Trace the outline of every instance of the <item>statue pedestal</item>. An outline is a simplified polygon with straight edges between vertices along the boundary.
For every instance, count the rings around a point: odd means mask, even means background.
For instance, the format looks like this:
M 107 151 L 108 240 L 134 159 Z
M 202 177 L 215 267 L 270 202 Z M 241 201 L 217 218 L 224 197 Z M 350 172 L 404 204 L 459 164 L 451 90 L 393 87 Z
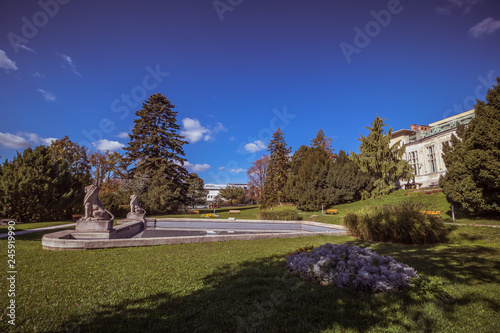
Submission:
M 76 225 L 75 232 L 72 233 L 72 236 L 76 238 L 99 238 L 108 239 L 112 238 L 115 233 L 113 227 L 113 219 L 108 220 L 77 220 Z
M 145 220 L 145 214 L 131 213 L 131 212 L 127 214 L 127 220 L 138 221 L 144 222 Z

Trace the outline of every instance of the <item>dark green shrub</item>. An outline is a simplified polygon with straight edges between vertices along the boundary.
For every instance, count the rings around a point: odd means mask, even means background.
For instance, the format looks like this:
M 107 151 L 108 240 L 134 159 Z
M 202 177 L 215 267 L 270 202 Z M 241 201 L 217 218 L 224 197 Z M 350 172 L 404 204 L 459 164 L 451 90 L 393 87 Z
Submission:
M 264 220 L 283 220 L 287 221 L 294 220 L 300 220 L 301 218 L 295 206 L 289 205 L 281 205 L 279 206 L 275 206 L 271 208 L 266 209 L 262 209 L 258 215 L 258 218 Z
M 436 218 L 421 213 L 425 208 L 420 205 L 409 202 L 396 205 L 387 205 L 367 208 L 363 209 L 360 214 L 350 213 L 345 216 L 343 222 L 351 235 L 365 240 L 403 243 L 408 244 L 422 244 L 435 243 L 443 241 L 449 230 L 441 221 Z
M 129 206 L 130 201 L 128 193 L 122 192 L 117 193 L 105 193 L 99 194 L 99 199 L 105 209 L 112 213 L 116 218 L 122 218 L 126 217 L 127 213 L 130 212 L 130 204 Z

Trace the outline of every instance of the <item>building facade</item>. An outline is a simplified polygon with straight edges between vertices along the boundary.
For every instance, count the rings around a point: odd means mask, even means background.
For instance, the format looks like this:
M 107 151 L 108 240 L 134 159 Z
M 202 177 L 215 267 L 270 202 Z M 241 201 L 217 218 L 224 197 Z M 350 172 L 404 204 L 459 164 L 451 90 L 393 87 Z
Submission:
M 456 133 L 457 124 L 467 125 L 474 116 L 474 110 L 470 110 L 441 120 L 427 125 L 411 125 L 409 129 L 402 129 L 392 133 L 391 145 L 397 143 L 404 144 L 406 149 L 405 158 L 412 166 L 414 171 L 415 177 L 410 186 L 417 188 L 438 186 L 440 176 L 446 174 L 446 168 L 442 156 L 443 148 L 443 143 L 451 142 L 451 136 Z
M 216 202 L 215 201 L 215 199 L 219 193 L 221 189 L 225 189 L 229 186 L 233 186 L 242 187 L 245 191 L 246 193 L 247 189 L 247 184 L 239 183 L 230 183 L 228 184 L 221 185 L 217 184 L 206 184 L 205 183 L 204 188 L 207 192 L 207 202 L 208 204 Z

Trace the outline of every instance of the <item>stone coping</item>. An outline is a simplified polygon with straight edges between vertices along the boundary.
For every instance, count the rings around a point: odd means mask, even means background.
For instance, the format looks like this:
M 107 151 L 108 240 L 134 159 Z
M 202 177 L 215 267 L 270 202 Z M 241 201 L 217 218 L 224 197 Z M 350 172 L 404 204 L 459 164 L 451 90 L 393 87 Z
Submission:
M 210 242 L 237 240 L 267 239 L 272 238 L 290 238 L 304 236 L 329 235 L 341 236 L 346 234 L 342 226 L 325 224 L 316 222 L 304 221 L 284 221 L 238 220 L 238 222 L 269 223 L 296 223 L 307 224 L 330 228 L 333 231 L 321 232 L 269 232 L 241 235 L 243 234 L 200 236 L 170 237 L 140 238 L 98 239 L 74 239 L 71 235 L 75 230 L 66 230 L 44 235 L 42 239 L 42 245 L 44 249 L 55 250 L 101 249 L 108 248 L 152 246 L 187 243 Z M 199 222 L 201 219 L 158 219 L 158 222 L 165 221 L 178 221 L 176 222 L 188 221 Z M 126 228 L 137 222 L 121 224 L 118 228 Z M 216 222 L 221 222 L 225 221 L 233 223 L 236 221 L 218 220 Z

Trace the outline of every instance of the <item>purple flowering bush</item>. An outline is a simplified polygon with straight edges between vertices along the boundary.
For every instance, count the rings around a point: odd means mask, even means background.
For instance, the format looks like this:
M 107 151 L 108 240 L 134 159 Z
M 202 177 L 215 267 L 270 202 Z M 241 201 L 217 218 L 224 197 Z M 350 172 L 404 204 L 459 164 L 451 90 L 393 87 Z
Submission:
M 408 265 L 395 261 L 391 256 L 381 256 L 367 248 L 363 249 L 356 246 L 347 244 L 339 245 L 327 243 L 319 247 L 311 248 L 307 251 L 299 251 L 288 255 L 286 261 L 287 270 L 293 274 L 297 274 L 300 278 L 324 285 L 330 285 L 343 288 L 350 288 L 364 292 L 382 292 L 399 290 L 405 287 L 410 287 L 412 278 L 418 278 L 418 273 Z

